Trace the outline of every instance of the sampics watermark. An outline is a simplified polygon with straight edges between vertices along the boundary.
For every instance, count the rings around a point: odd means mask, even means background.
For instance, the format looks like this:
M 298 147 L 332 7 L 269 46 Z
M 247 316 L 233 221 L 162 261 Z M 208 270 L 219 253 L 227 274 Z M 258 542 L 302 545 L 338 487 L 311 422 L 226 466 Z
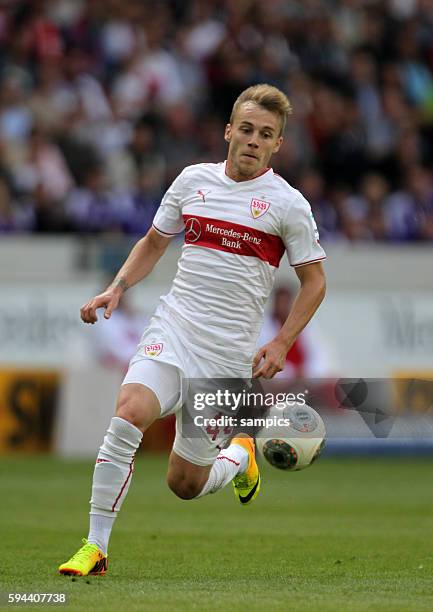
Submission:
M 265 417 L 250 418 L 246 417 L 239 418 L 225 415 L 221 415 L 216 418 L 209 417 L 199 414 L 193 418 L 194 426 L 206 428 L 212 427 L 227 428 L 233 429 L 236 428 L 268 428 L 272 427 L 276 428 L 281 427 L 290 427 L 290 419 L 286 417 L 274 415 Z

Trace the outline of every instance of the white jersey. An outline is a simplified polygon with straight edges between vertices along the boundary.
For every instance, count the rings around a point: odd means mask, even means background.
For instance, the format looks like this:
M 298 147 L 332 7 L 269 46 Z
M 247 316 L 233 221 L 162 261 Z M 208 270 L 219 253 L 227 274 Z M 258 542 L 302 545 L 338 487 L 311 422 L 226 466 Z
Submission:
M 287 252 L 290 264 L 296 267 L 323 260 L 326 256 L 319 243 L 317 229 L 310 206 L 303 196 L 270 168 L 259 177 L 238 183 L 226 175 L 225 163 L 215 164 L 199 164 L 186 167 L 167 191 L 154 218 L 154 227 L 161 235 L 170 236 L 185 231 L 185 240 L 172 288 L 168 295 L 163 296 L 153 319 L 167 329 L 174 327 L 176 334 L 185 346 L 204 358 L 220 364 L 250 367 L 262 322 L 264 307 L 272 289 L 276 270 L 284 253 Z

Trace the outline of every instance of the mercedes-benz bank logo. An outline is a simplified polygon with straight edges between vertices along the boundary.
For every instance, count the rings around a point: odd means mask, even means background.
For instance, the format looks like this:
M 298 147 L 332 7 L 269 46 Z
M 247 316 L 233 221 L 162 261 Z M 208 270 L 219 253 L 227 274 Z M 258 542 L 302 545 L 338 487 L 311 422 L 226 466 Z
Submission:
M 202 229 L 199 220 L 195 218 L 190 218 L 187 222 L 185 228 L 185 236 L 188 242 L 196 242 L 200 238 Z

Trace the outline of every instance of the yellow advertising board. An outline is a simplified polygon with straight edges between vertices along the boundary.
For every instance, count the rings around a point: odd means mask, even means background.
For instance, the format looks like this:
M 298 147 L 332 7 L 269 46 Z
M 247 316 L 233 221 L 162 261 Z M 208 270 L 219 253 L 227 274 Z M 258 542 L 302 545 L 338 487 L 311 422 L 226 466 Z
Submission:
M 411 414 L 419 414 L 429 415 L 433 414 L 433 370 L 399 370 L 394 373 L 393 384 L 395 414 L 402 414 L 410 409 Z
M 0 369 L 0 453 L 23 452 L 41 452 L 50 450 L 51 446 L 53 426 L 57 409 L 58 390 L 61 376 L 59 372 L 50 370 L 20 369 Z

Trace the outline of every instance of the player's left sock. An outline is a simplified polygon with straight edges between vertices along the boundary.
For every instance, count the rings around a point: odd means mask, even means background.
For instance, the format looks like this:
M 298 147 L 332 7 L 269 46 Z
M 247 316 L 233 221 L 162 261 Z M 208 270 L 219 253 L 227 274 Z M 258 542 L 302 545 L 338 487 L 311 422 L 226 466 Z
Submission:
M 93 478 L 90 517 L 90 528 L 88 538 L 88 542 L 95 545 L 106 555 L 111 531 L 115 518 L 127 494 L 131 480 L 133 472 L 135 454 L 140 444 L 143 435 L 141 431 L 125 419 L 118 417 L 113 417 L 111 421 L 96 461 Z
M 88 542 L 93 543 L 107 556 L 108 546 L 109 540 L 114 522 L 116 516 L 106 516 L 98 514 L 90 514 L 90 522 L 88 538 Z
M 248 466 L 249 458 L 248 452 L 241 446 L 232 443 L 228 448 L 220 452 L 215 461 L 210 472 L 208 479 L 202 490 L 197 497 L 201 497 L 205 495 L 215 493 L 229 483 L 237 474 L 246 470 Z

